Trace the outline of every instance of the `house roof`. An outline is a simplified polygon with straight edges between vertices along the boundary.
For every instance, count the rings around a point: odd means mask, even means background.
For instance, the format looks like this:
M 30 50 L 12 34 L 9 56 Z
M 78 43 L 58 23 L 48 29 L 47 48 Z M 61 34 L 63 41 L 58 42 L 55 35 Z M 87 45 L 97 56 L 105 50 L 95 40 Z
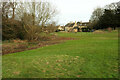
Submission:
M 89 22 L 82 22 L 82 24 L 89 24 Z
M 66 27 L 73 27 L 75 23 L 69 23 L 64 26 Z
M 69 25 L 69 27 L 73 27 L 75 23 L 73 23 Z
M 66 27 L 70 25 L 71 24 L 69 23 L 64 26 Z
M 72 29 L 78 29 L 78 26 L 76 26 Z
M 64 26 L 60 26 L 58 27 L 64 28 Z
M 77 25 L 80 26 L 81 22 L 77 22 Z
M 90 23 L 88 22 L 77 22 L 77 26 L 85 26 Z M 66 27 L 73 27 L 75 23 L 69 23 L 64 26 Z

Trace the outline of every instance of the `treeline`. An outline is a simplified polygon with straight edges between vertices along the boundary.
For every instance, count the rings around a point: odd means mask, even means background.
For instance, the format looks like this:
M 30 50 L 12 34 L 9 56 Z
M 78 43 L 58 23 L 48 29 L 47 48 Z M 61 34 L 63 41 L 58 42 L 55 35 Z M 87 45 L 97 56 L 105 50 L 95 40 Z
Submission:
M 101 8 L 99 7 L 94 10 L 90 19 L 90 22 L 89 27 L 95 29 L 104 29 L 109 28 L 116 29 L 116 27 L 120 27 L 120 2 L 115 2 L 117 3 L 112 3 L 108 5 L 104 6 L 106 7 Z
M 8 0 L 8 2 L 1 2 L 0 5 L 0 9 L 2 10 L 0 14 L 2 15 L 2 40 L 19 39 L 35 40 L 39 40 L 40 36 L 41 36 L 40 33 L 45 32 L 45 33 L 49 33 L 55 31 L 56 27 L 56 23 L 52 21 L 52 19 L 56 14 L 56 9 L 48 2 L 34 2 L 36 1 L 32 2 L 17 2 L 12 0 Z

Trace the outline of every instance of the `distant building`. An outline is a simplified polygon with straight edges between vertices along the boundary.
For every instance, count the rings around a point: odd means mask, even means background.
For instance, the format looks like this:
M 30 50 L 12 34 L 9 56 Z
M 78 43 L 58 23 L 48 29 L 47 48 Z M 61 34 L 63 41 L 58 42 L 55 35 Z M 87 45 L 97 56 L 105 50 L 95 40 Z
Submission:
M 64 31 L 64 26 L 60 26 L 59 25 L 58 30 L 63 31 Z
M 89 23 L 90 22 L 83 22 L 80 24 L 80 28 L 87 28 Z
M 89 22 L 77 22 L 76 24 L 76 20 L 74 24 L 74 22 L 71 22 L 65 25 L 65 31 L 70 32 L 82 32 L 84 30 L 82 29 L 88 28 L 88 26 Z
M 71 32 L 71 30 L 72 32 L 74 28 L 75 30 L 78 26 L 76 22 L 74 23 L 72 22 L 65 25 L 65 31 Z M 76 27 L 76 28 L 75 29 L 75 27 Z M 78 32 L 78 31 L 77 30 L 77 32 Z

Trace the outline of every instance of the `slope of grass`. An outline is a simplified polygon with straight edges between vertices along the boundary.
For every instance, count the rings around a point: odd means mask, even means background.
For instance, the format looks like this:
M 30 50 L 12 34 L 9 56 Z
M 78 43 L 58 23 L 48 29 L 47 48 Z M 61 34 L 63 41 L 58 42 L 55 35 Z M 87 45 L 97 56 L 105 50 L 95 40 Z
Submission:
M 110 33 L 99 33 L 101 34 L 89 33 L 85 32 L 81 33 L 57 33 L 58 36 L 60 36 L 76 38 L 76 40 L 70 40 L 60 44 L 57 44 L 49 46 L 27 51 L 15 53 L 13 54 L 4 55 L 2 58 L 3 58 L 3 78 L 54 78 L 58 77 L 63 78 L 77 78 L 75 77 L 82 78 L 117 78 L 118 76 L 118 32 L 116 31 L 114 31 Z

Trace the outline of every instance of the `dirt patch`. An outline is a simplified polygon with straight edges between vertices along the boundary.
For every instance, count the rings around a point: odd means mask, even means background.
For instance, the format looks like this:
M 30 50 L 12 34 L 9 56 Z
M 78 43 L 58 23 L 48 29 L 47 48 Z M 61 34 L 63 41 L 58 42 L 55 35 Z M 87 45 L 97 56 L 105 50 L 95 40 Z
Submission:
M 107 33 L 105 31 L 101 30 L 96 30 L 92 33 Z
M 71 38 L 67 37 L 69 38 L 63 37 L 59 37 L 55 39 L 58 40 L 75 40 L 75 38 Z
M 61 43 L 67 40 L 74 40 L 74 38 L 59 37 L 56 36 L 52 36 L 48 38 L 50 39 L 46 41 L 32 41 L 34 42 L 21 41 L 17 42 L 19 41 L 14 40 L 11 42 L 6 44 L 6 43 L 2 45 L 2 55 L 13 53 L 20 52 L 22 51 L 35 49 L 46 46 L 57 44 Z
M 18 75 L 20 74 L 20 71 L 15 71 L 17 72 L 13 72 L 13 74 Z

